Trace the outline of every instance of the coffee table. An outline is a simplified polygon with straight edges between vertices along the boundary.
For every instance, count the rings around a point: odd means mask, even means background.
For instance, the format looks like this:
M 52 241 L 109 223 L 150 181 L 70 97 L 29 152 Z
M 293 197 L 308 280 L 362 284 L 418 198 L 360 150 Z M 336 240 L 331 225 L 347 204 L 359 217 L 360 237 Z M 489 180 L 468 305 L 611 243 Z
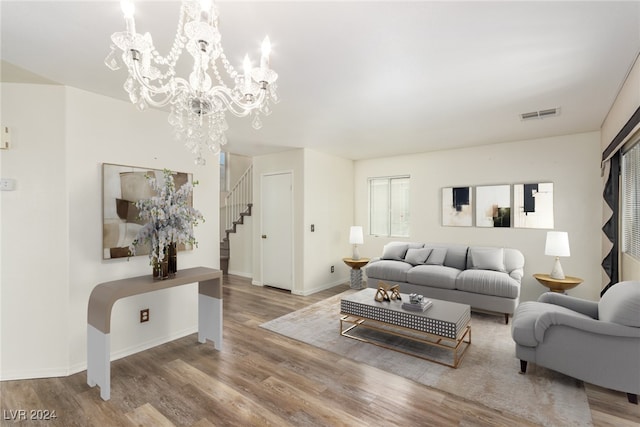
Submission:
M 395 300 L 379 302 L 375 301 L 376 289 L 368 288 L 347 296 L 341 299 L 340 335 L 417 357 L 447 366 L 457 368 L 471 343 L 470 306 L 464 304 L 432 299 L 433 305 L 424 312 L 409 311 L 402 308 L 402 302 L 409 302 L 409 296 L 401 293 L 402 301 Z M 377 341 L 353 334 L 355 328 L 365 328 L 430 345 L 451 352 L 453 359 L 452 363 L 435 359 L 427 355 L 405 349 L 398 345 L 394 345 L 381 341 Z

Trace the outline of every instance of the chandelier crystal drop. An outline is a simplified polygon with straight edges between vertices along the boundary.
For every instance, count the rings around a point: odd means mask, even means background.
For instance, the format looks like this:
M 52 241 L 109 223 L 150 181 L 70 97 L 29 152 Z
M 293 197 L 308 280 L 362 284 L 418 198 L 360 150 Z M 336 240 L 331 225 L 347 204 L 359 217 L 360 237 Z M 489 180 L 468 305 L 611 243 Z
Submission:
M 218 29 L 218 11 L 212 0 L 182 0 L 177 31 L 172 47 L 166 56 L 161 56 L 155 48 L 150 33 L 141 34 L 136 32 L 134 16 L 134 6 L 132 0 L 122 0 L 121 4 L 125 19 L 126 31 L 112 34 L 111 50 L 104 62 L 111 70 L 118 70 L 124 65 L 130 73 L 123 86 L 133 104 L 142 112 L 149 106 L 158 107 L 170 106 L 171 110 L 168 120 L 174 131 L 175 138 L 183 143 L 196 157 L 196 164 L 205 165 L 203 154 L 207 149 L 216 155 L 227 142 L 225 131 L 229 128 L 224 115 L 228 111 L 236 117 L 252 116 L 252 127 L 259 130 L 262 126 L 261 114 L 267 116 L 271 114 L 270 102 L 278 103 L 275 82 L 278 76 L 269 66 L 270 43 L 267 36 L 262 44 L 262 55 L 259 67 L 253 67 L 248 56 L 244 58 L 242 73 L 238 73 L 225 56 L 221 43 L 221 35 Z M 187 79 L 176 76 L 175 67 L 184 49 L 194 58 L 192 71 Z M 232 81 L 232 85 L 226 84 L 225 79 Z

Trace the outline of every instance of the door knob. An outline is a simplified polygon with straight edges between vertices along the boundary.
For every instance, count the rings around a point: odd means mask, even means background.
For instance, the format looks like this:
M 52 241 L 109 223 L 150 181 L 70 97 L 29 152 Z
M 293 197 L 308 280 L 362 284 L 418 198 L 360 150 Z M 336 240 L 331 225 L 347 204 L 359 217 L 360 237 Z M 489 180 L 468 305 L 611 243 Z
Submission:
M 262 239 L 266 239 L 267 237 L 268 236 L 264 234 L 260 237 L 262 237 Z

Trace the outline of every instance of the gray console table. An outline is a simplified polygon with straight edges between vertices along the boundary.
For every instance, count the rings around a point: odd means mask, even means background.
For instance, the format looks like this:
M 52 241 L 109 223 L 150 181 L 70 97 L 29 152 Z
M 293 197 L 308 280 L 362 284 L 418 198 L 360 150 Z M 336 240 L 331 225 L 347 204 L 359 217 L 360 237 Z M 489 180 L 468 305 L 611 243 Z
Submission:
M 88 308 L 87 351 L 87 384 L 92 387 L 100 385 L 100 395 L 103 400 L 110 400 L 110 328 L 112 307 L 115 302 L 122 298 L 183 285 L 198 282 L 198 342 L 205 343 L 207 339 L 214 341 L 214 346 L 218 351 L 222 350 L 222 328 L 223 324 L 222 307 L 222 271 L 204 267 L 195 267 L 179 271 L 174 278 L 160 281 L 152 279 L 151 274 L 132 278 L 102 283 L 96 286 L 90 295 Z

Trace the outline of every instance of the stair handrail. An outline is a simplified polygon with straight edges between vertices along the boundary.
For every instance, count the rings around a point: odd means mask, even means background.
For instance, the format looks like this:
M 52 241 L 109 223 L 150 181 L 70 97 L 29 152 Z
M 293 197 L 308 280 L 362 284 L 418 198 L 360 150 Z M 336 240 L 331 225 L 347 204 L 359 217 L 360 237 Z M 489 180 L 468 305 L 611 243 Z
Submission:
M 229 230 L 233 228 L 234 222 L 241 221 L 241 214 L 252 204 L 253 196 L 253 165 L 251 164 L 241 176 L 225 198 L 225 230 Z

